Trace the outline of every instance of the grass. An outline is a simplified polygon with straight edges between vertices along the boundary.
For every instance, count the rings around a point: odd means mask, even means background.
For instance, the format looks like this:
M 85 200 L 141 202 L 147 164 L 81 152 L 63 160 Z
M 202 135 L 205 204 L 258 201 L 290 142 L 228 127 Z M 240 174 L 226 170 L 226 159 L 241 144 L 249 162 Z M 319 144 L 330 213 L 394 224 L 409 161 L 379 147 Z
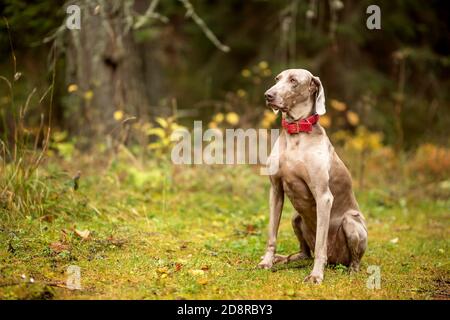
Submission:
M 419 198 L 398 200 L 383 189 L 371 188 L 370 192 L 358 192 L 357 196 L 367 220 L 369 232 L 369 245 L 358 274 L 349 275 L 344 266 L 327 266 L 323 285 L 318 286 L 302 283 L 311 270 L 313 263 L 309 261 L 277 266 L 271 271 L 255 268 L 265 248 L 268 219 L 268 179 L 258 175 L 257 170 L 245 166 L 193 167 L 173 167 L 154 164 L 139 170 L 117 160 L 103 170 L 99 164 L 79 160 L 76 165 L 83 170 L 78 190 L 74 192 L 70 173 L 63 174 L 65 166 L 56 167 L 47 164 L 40 174 L 48 189 L 39 215 L 30 214 L 14 219 L 0 219 L 0 299 L 448 299 L 450 295 L 449 244 L 448 238 L 450 201 Z M 288 254 L 297 250 L 298 246 L 290 224 L 293 208 L 287 202 L 280 227 L 278 252 Z M 66 289 L 67 269 L 71 264 L 81 267 L 81 290 Z M 366 271 L 369 265 L 381 266 L 381 289 L 370 290 L 366 286 L 369 275 Z M 76 230 L 88 230 L 91 234 L 85 239 Z M 74 173 L 75 162 L 68 168 Z

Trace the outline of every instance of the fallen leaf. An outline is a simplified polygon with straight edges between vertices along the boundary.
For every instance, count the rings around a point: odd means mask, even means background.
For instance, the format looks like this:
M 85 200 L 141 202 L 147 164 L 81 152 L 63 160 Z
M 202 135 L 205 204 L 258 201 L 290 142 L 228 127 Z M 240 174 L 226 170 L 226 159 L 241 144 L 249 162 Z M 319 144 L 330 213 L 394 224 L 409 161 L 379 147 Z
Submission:
M 87 240 L 89 238 L 90 232 L 90 231 L 86 229 L 87 230 L 79 230 L 75 229 L 74 231 L 76 235 L 83 239 L 83 240 Z
M 54 242 L 49 245 L 49 246 L 54 252 L 59 253 L 63 251 L 68 251 L 70 249 L 69 245 L 59 242 Z
M 60 239 L 62 242 L 66 242 L 68 239 L 68 230 L 64 229 L 62 229 L 61 232 Z
M 114 245 L 119 247 L 123 246 L 126 242 L 126 240 L 122 239 L 115 238 L 111 235 L 112 236 L 109 236 L 106 240 L 110 243 Z
M 161 267 L 163 268 L 158 268 L 157 267 L 156 272 L 162 274 L 166 274 L 168 273 L 168 269 L 165 267 Z
M 202 270 L 190 270 L 190 273 L 195 276 L 203 275 L 205 272 Z
M 398 237 L 394 238 L 389 241 L 394 244 L 398 243 L 399 239 Z
M 210 270 L 209 269 L 209 266 L 207 265 L 203 265 L 201 268 L 201 270 L 206 271 Z
M 208 283 L 208 279 L 204 278 L 200 279 L 196 282 L 199 283 L 201 285 L 206 285 Z
M 181 270 L 182 266 L 182 264 L 180 263 L 176 263 L 175 266 L 175 270 L 176 272 Z
M 49 222 L 49 223 L 53 221 L 54 220 L 54 216 L 52 215 L 45 215 L 40 218 L 42 221 Z
M 251 224 L 250 224 L 246 226 L 246 230 L 248 234 L 254 234 L 256 230 L 255 226 Z

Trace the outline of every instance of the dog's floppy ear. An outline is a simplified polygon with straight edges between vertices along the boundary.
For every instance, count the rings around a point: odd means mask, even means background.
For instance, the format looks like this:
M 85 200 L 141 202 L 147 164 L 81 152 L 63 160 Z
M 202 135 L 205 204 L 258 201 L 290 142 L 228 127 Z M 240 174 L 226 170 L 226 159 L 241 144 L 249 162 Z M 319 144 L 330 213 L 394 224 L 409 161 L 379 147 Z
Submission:
M 320 77 L 313 76 L 312 79 L 316 87 L 316 90 L 315 95 L 316 93 L 315 108 L 316 112 L 320 115 L 322 115 L 326 113 L 325 103 L 325 99 L 324 90 L 321 82 L 319 78 Z

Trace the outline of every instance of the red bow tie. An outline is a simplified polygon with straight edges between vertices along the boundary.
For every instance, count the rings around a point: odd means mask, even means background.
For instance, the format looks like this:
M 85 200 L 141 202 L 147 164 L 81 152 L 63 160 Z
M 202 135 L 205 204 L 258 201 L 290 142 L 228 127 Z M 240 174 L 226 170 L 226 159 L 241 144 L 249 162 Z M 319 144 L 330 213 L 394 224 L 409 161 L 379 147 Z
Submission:
M 295 134 L 301 132 L 308 132 L 312 131 L 312 126 L 317 123 L 319 119 L 319 115 L 318 114 L 314 114 L 305 119 L 301 119 L 293 122 L 287 122 L 283 117 L 282 121 L 282 125 L 286 130 L 289 134 Z

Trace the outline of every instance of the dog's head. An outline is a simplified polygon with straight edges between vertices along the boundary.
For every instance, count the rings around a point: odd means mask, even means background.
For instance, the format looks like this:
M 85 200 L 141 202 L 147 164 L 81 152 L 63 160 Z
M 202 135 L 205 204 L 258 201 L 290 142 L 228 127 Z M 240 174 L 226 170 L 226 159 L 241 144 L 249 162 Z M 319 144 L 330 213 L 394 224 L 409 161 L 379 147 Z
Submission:
M 276 84 L 265 92 L 265 97 L 267 105 L 271 107 L 276 113 L 280 110 L 285 113 L 289 114 L 295 110 L 295 113 L 304 115 L 311 111 L 311 107 L 315 107 L 315 111 L 320 115 L 322 115 L 326 112 L 325 107 L 325 99 L 323 87 L 319 78 L 312 75 L 309 71 L 302 69 L 289 69 L 282 72 L 275 78 Z

